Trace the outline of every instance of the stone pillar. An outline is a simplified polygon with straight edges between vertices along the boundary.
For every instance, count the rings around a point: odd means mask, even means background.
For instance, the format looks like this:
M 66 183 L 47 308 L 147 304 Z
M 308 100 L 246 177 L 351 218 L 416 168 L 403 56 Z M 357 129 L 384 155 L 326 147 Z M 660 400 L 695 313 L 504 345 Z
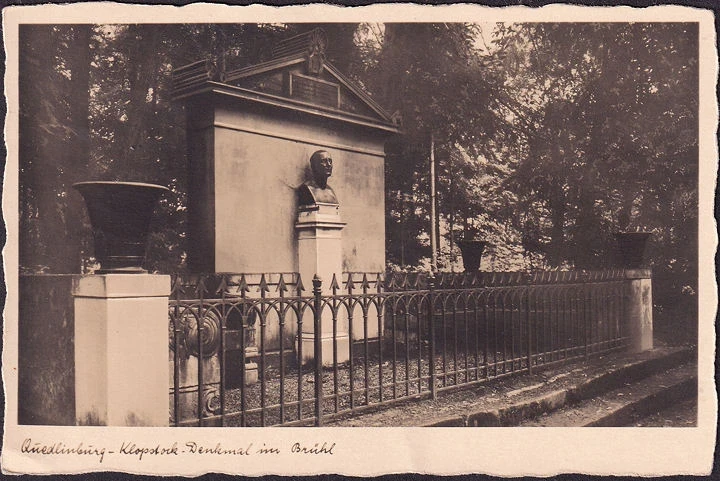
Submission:
M 107 274 L 87 276 L 80 279 L 75 289 L 75 363 L 76 421 L 78 425 L 133 426 L 167 426 L 169 422 L 168 398 L 169 392 L 168 339 L 168 299 L 170 292 L 170 277 L 163 275 L 139 274 Z
M 642 352 L 653 348 L 652 290 L 651 269 L 625 269 L 625 323 L 629 339 L 629 352 Z
M 341 232 L 346 224 L 340 220 L 339 205 L 319 203 L 313 206 L 304 206 L 300 208 L 295 228 L 298 234 L 298 266 L 301 277 L 306 286 L 312 286 L 311 281 L 316 274 L 322 279 L 322 295 L 332 295 L 331 285 L 334 274 L 339 282 L 342 282 L 342 255 Z M 322 357 L 324 365 L 331 365 L 335 362 L 342 363 L 349 359 L 349 339 L 347 331 L 345 311 L 340 311 L 337 322 L 337 349 L 338 359 L 334 360 L 333 339 L 333 322 L 331 310 L 327 307 L 323 310 L 322 323 Z M 302 331 L 299 335 L 299 340 L 302 344 L 302 364 L 314 359 L 314 326 L 312 314 L 307 310 L 303 320 Z

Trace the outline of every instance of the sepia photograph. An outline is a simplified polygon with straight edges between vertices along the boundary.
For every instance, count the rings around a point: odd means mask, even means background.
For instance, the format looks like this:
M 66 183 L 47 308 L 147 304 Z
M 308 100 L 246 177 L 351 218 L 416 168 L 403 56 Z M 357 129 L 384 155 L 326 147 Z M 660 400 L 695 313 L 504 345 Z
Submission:
M 218 6 L 208 21 L 188 10 L 150 7 L 111 4 L 103 14 L 72 4 L 60 23 L 58 6 L 4 10 L 8 154 L 2 199 L 9 240 L 4 255 L 7 286 L 3 366 L 7 404 L 2 458 L 4 472 L 53 473 L 117 470 L 151 474 L 379 474 L 393 472 L 523 474 L 592 473 L 699 474 L 711 470 L 717 407 L 713 382 L 716 232 L 711 211 L 717 165 L 716 58 L 712 12 L 684 8 L 547 10 L 395 6 L 357 11 L 318 5 L 292 10 Z M 501 447 L 543 444 L 542 453 L 453 462 L 436 449 L 470 453 L 496 438 Z M 663 448 L 641 447 L 632 459 L 602 457 L 655 438 Z M 353 452 L 365 445 L 383 460 L 370 470 Z M 545 454 L 563 448 L 579 451 L 577 459 Z

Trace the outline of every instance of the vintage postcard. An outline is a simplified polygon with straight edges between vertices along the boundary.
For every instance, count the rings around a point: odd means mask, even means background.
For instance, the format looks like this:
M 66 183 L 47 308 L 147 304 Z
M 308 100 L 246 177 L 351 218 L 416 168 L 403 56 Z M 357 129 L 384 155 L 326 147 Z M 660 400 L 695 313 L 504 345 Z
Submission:
M 717 404 L 713 370 L 717 287 L 713 263 L 717 240 L 713 211 L 717 166 L 717 55 L 712 11 L 675 6 L 644 8 L 552 5 L 541 8 L 395 4 L 348 8 L 321 4 L 283 7 L 194 4 L 182 7 L 86 3 L 4 8 L 6 152 L 2 205 L 8 240 L 3 252 L 7 298 L 4 312 L 2 373 L 6 399 L 1 463 L 4 474 L 50 474 L 104 471 L 190 476 L 208 473 L 303 475 L 329 473 L 363 476 L 397 473 L 528 475 L 575 473 L 618 475 L 710 474 L 715 443 Z

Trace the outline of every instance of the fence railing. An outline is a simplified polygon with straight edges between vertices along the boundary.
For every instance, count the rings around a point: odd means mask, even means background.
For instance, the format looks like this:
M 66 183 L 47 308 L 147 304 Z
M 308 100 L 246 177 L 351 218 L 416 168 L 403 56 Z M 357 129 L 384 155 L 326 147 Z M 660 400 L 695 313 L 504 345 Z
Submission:
M 623 319 L 623 271 L 557 271 L 548 273 L 489 273 L 441 275 L 349 274 L 341 282 L 333 278 L 325 289 L 318 278 L 306 290 L 301 279 L 295 278 L 291 291 L 281 274 L 272 288 L 262 277 L 253 293 L 242 275 L 221 274 L 175 277 L 170 305 L 171 421 L 173 425 L 252 426 L 285 425 L 321 425 L 324 421 L 408 399 L 436 396 L 444 391 L 624 347 L 628 341 Z

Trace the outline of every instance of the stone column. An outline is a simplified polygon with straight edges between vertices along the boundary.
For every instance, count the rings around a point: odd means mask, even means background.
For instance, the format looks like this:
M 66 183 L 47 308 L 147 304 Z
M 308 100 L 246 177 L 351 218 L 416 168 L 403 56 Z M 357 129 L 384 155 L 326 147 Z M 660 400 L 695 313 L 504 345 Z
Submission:
M 80 279 L 75 289 L 75 365 L 76 421 L 78 425 L 131 426 L 167 426 L 169 422 L 168 398 L 169 394 L 168 338 L 168 299 L 170 292 L 170 277 L 163 275 L 139 274 L 107 274 L 87 276 Z
M 313 206 L 300 207 L 297 221 L 295 225 L 298 235 L 298 266 L 301 277 L 306 286 L 312 286 L 311 280 L 317 274 L 322 281 L 322 293 L 327 296 L 332 294 L 331 286 L 333 275 L 337 276 L 338 282 L 342 282 L 342 256 L 341 233 L 345 225 L 341 220 L 338 205 L 319 203 Z M 333 337 L 333 322 L 331 310 L 327 307 L 323 310 L 322 321 L 322 357 L 324 365 L 331 365 L 335 362 L 342 363 L 349 359 L 349 340 L 346 323 L 346 314 L 342 309 L 337 320 L 337 349 L 338 359 L 334 360 Z M 299 340 L 302 344 L 302 364 L 314 359 L 314 326 L 312 314 L 308 310 L 303 318 L 302 331 L 299 335 Z
M 629 352 L 642 352 L 653 348 L 652 290 L 651 269 L 625 269 L 625 320 L 629 341 Z

